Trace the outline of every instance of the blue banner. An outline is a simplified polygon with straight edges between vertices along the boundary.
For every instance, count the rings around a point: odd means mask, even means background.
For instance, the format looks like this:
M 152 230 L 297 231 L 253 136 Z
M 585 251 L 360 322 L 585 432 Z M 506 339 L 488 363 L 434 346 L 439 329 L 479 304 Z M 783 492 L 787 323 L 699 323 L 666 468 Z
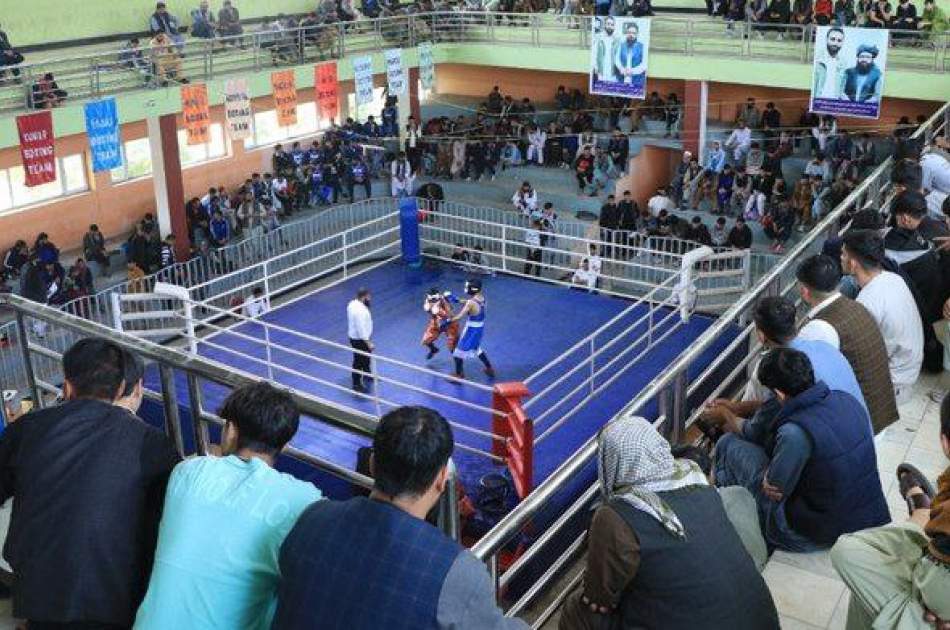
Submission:
M 93 172 L 98 172 L 111 170 L 122 165 L 121 146 L 118 122 L 116 102 L 114 98 L 102 99 L 85 104 L 86 130 L 91 151 Z

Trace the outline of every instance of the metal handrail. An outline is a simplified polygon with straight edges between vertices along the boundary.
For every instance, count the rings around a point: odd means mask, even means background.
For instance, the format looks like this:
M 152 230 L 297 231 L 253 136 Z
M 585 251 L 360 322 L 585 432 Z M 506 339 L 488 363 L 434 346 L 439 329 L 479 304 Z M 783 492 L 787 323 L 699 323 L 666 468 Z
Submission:
M 226 37 L 187 40 L 178 48 L 187 55 L 181 60 L 182 75 L 192 81 L 207 80 L 264 68 L 261 52 L 273 54 L 274 65 L 292 66 L 359 53 L 381 50 L 387 42 L 402 49 L 427 40 L 437 44 L 506 43 L 544 47 L 586 48 L 591 16 L 571 16 L 566 25 L 560 15 L 441 11 L 326 24 L 316 27 L 283 29 L 279 32 L 257 31 Z M 779 59 L 800 63 L 810 63 L 813 28 L 792 24 L 761 24 L 762 30 L 796 33 L 783 44 L 762 47 L 751 36 L 761 26 L 745 22 L 732 25 L 702 19 L 664 16 L 651 18 L 655 26 L 651 48 L 661 53 Z M 128 67 L 119 57 L 121 50 L 110 49 L 18 65 L 26 79 L 23 85 L 0 88 L 0 111 L 14 111 L 28 108 L 33 78 L 54 71 L 61 85 L 70 92 L 72 101 L 158 87 L 154 80 L 137 87 L 130 77 L 155 79 L 151 46 L 142 46 L 144 67 Z M 889 66 L 942 74 L 950 68 L 946 57 L 950 44 L 950 33 L 926 34 L 914 31 L 891 31 L 900 36 L 890 38 Z M 569 26 L 579 26 L 582 37 L 563 37 Z M 735 50 L 736 30 L 747 44 Z M 906 47 L 911 51 L 906 58 L 892 52 Z M 547 32 L 557 32 L 557 37 L 546 37 Z M 909 43 L 928 45 L 910 48 Z
M 838 222 L 851 207 L 858 206 L 865 196 L 880 191 L 881 181 L 889 174 L 893 159 L 888 157 L 884 162 L 790 250 L 784 259 L 766 273 L 748 292 L 743 295 L 671 364 L 632 399 L 614 418 L 633 416 L 649 402 L 658 397 L 682 379 L 688 367 L 713 344 L 763 296 L 781 283 L 783 276 L 792 270 L 820 239 L 831 233 Z M 592 437 L 581 446 L 496 525 L 472 547 L 472 552 L 491 567 L 497 566 L 497 554 L 541 510 L 554 495 L 590 464 L 597 452 L 596 437 Z M 947 102 L 914 132 L 912 137 L 931 136 L 935 129 L 942 128 L 945 135 L 950 127 L 950 102 Z

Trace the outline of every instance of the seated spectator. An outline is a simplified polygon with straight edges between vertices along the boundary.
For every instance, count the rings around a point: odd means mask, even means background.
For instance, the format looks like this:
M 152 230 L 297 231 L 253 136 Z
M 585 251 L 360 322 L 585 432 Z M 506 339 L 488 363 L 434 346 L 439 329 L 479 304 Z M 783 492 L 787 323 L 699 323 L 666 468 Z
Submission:
M 735 129 L 731 132 L 725 143 L 725 148 L 732 152 L 733 163 L 736 165 L 744 163 L 745 157 L 751 147 L 751 138 L 752 132 L 745 120 L 740 120 L 737 124 Z
M 192 22 L 191 33 L 193 37 L 208 39 L 214 38 L 216 33 L 216 22 L 214 13 L 210 10 L 208 0 L 201 0 L 198 8 L 191 10 L 191 16 Z
M 571 595 L 564 606 L 559 628 L 574 630 L 581 628 L 640 628 L 736 630 L 778 628 L 778 615 L 767 587 L 725 511 L 723 501 L 697 464 L 687 459 L 675 459 L 668 444 L 644 418 L 632 417 L 611 421 L 598 436 L 598 473 L 602 502 L 594 514 L 588 533 L 589 543 L 583 589 Z
M 6 68 L 10 67 L 10 71 L 16 80 L 19 80 L 20 73 L 20 69 L 16 66 L 23 63 L 24 59 L 23 55 L 13 48 L 6 33 L 0 27 L 0 80 L 6 77 Z
M 867 14 L 867 23 L 864 25 L 869 28 L 889 28 L 893 17 L 891 4 L 885 0 L 875 0 Z
M 832 564 L 851 591 L 847 620 L 847 628 L 946 628 L 950 621 L 950 524 L 948 508 L 950 497 L 950 467 L 939 477 L 936 497 L 930 483 L 916 468 L 906 463 L 897 467 L 900 494 L 906 503 L 909 514 L 909 520 L 840 536 L 831 551 Z M 950 459 L 950 397 L 944 397 L 940 410 L 940 447 L 945 457 Z
M 31 106 L 35 109 L 49 109 L 58 107 L 62 105 L 68 94 L 65 90 L 60 89 L 54 77 L 53 73 L 46 73 L 31 86 Z
M 770 0 L 766 11 L 764 21 L 771 24 L 778 25 L 789 24 L 791 17 L 791 9 L 789 0 Z M 770 29 L 778 32 L 777 38 L 780 40 L 784 38 L 785 29 L 780 26 L 774 26 Z M 763 37 L 762 30 L 757 30 L 758 36 Z
M 591 196 L 596 196 L 596 190 L 593 185 L 594 165 L 594 159 L 589 146 L 584 146 L 581 150 L 573 165 L 578 186 L 578 194 L 582 196 L 587 193 Z M 592 192 L 586 193 L 589 189 Z
M 834 25 L 839 27 L 856 25 L 856 15 L 853 0 L 834 0 L 833 9 L 833 21 Z
M 529 216 L 538 210 L 538 198 L 537 193 L 528 181 L 524 181 L 521 186 L 512 197 L 512 202 L 516 210 L 520 212 L 523 216 Z
M 126 391 L 125 372 L 132 358 L 112 342 L 91 338 L 78 341 L 63 354 L 64 403 L 34 412 L 7 426 L 0 439 L 0 501 L 13 497 L 15 505 L 3 554 L 14 572 L 13 615 L 37 627 L 130 627 L 145 589 L 156 540 L 161 504 L 169 472 L 180 459 L 172 442 L 164 434 L 140 421 L 129 409 L 115 404 Z M 116 462 L 129 462 L 117 475 Z
M 330 626 L 344 626 L 358 630 L 377 628 L 390 624 L 407 628 L 510 629 L 528 627 L 522 620 L 504 617 L 495 604 L 495 592 L 484 563 L 423 520 L 442 495 L 449 475 L 448 461 L 454 447 L 450 425 L 436 412 L 420 407 L 402 407 L 383 415 L 374 434 L 371 464 L 374 488 L 369 497 L 358 497 L 343 501 L 318 501 L 306 509 L 285 539 L 279 554 L 280 585 L 273 630 L 311 629 L 315 618 Z M 362 596 L 351 596 L 356 588 Z
M 889 368 L 898 405 L 909 400 L 912 386 L 919 376 L 923 360 L 924 335 L 922 321 L 911 290 L 900 275 L 883 269 L 885 256 L 883 239 L 875 230 L 851 230 L 844 236 L 841 254 L 842 272 L 852 275 L 860 288 L 857 299 L 871 314 L 882 334 L 887 351 Z
M 572 288 L 583 288 L 592 291 L 596 288 L 598 280 L 598 273 L 592 269 L 588 258 L 583 258 L 578 267 L 571 276 L 571 280 Z
M 148 591 L 138 611 L 134 626 L 142 630 L 195 627 L 269 628 L 273 617 L 280 574 L 277 563 L 281 544 L 303 510 L 322 497 L 314 485 L 273 469 L 279 454 L 297 431 L 300 414 L 289 394 L 263 382 L 236 388 L 224 402 L 218 415 L 225 421 L 221 443 L 221 457 L 205 456 L 192 457 L 176 466 L 170 477 Z
M 243 316 L 250 318 L 260 318 L 271 309 L 268 298 L 264 294 L 262 287 L 255 287 L 252 292 L 252 295 L 244 301 L 243 308 Z
M 172 41 L 166 33 L 160 32 L 154 36 L 150 42 L 151 57 L 155 80 L 163 87 L 167 86 L 171 80 L 187 84 L 188 80 L 181 77 L 181 70 L 182 64 L 178 54 L 172 49 Z
M 716 247 L 724 247 L 728 245 L 729 237 L 729 233 L 726 228 L 727 221 L 725 217 L 718 217 L 711 231 L 710 237 L 711 239 L 711 244 Z
M 121 66 L 141 75 L 144 81 L 147 85 L 151 84 L 153 79 L 152 72 L 152 65 L 150 60 L 146 59 L 144 51 L 140 48 L 140 40 L 136 37 L 132 37 L 120 50 L 118 56 L 118 61 Z
M 877 470 L 874 442 L 867 411 L 851 394 L 831 389 L 822 381 L 815 378 L 811 363 L 805 353 L 783 347 L 770 350 L 762 359 L 757 371 L 759 381 L 773 392 L 778 408 L 773 421 L 753 434 L 747 427 L 753 425 L 728 409 L 723 415 L 725 435 L 716 444 L 715 479 L 718 486 L 742 485 L 755 496 L 759 509 L 761 527 L 769 547 L 795 552 L 806 552 L 830 547 L 840 535 L 887 523 L 890 518 Z
M 174 234 L 168 234 L 162 242 L 159 254 L 159 268 L 164 269 L 173 266 L 176 262 L 175 244 L 176 238 Z
M 659 187 L 654 195 L 647 201 L 647 206 L 652 216 L 657 217 L 662 210 L 670 211 L 675 209 L 675 205 L 664 187 Z
M 93 275 L 91 270 L 82 258 L 78 258 L 75 262 L 69 269 L 64 279 L 64 284 L 63 289 L 66 299 L 65 301 L 70 301 L 77 298 L 91 295 L 95 293 Z
M 44 232 L 40 232 L 35 241 L 31 255 L 39 260 L 43 264 L 54 262 L 58 262 L 59 258 L 59 250 L 49 239 L 48 234 Z
M 918 30 L 918 21 L 917 10 L 914 4 L 909 0 L 898 0 L 898 5 L 889 28 L 904 30 Z M 895 34 L 894 37 L 907 37 L 903 34 Z
M 946 194 L 950 194 L 950 154 L 947 142 L 941 138 L 936 138 L 933 144 L 926 147 L 920 152 L 919 163 L 921 170 L 921 184 L 924 194 L 936 191 Z
M 222 9 L 218 13 L 218 33 L 223 37 L 227 37 L 239 35 L 243 34 L 243 27 L 240 21 L 240 15 L 238 9 L 232 5 L 231 0 L 224 0 Z
M 832 0 L 815 0 L 812 19 L 812 24 L 823 26 L 830 25 L 834 17 L 834 9 Z
M 168 12 L 165 2 L 160 1 L 156 5 L 156 10 L 149 19 L 149 29 L 150 33 L 153 37 L 153 47 L 156 37 L 164 33 L 168 41 L 166 45 L 175 45 L 179 54 L 183 52 L 184 46 L 184 40 L 178 19 Z
M 761 220 L 764 234 L 772 240 L 771 251 L 777 254 L 783 253 L 785 244 L 791 236 L 795 220 L 795 215 L 790 205 L 786 200 L 775 205 Z
M 839 263 L 829 256 L 817 255 L 804 260 L 796 271 L 800 296 L 810 308 L 797 337 L 805 340 L 822 341 L 840 350 L 853 370 L 868 409 L 874 433 L 878 434 L 899 418 L 888 362 L 887 350 L 884 339 L 874 319 L 863 305 L 842 295 L 838 290 L 841 274 Z
M 397 157 L 391 164 L 391 192 L 393 197 L 408 196 L 413 189 L 413 183 L 415 179 L 415 175 L 412 171 L 411 166 L 404 151 L 400 151 Z
M 924 8 L 918 23 L 918 28 L 928 34 L 933 35 L 938 35 L 944 32 L 949 28 L 947 15 L 944 9 L 937 5 L 935 0 L 924 0 Z M 2 41 L 0 41 L 0 47 L 2 47 Z
M 3 271 L 8 277 L 13 278 L 19 277 L 21 271 L 29 260 L 29 248 L 24 240 L 17 240 L 12 247 L 8 249 L 3 258 Z
M 109 265 L 109 258 L 106 250 L 104 237 L 96 224 L 92 224 L 83 238 L 83 250 L 86 260 L 95 262 L 100 266 L 101 274 L 106 276 L 110 274 Z
M 716 214 L 724 214 L 728 212 L 732 205 L 731 199 L 734 192 L 735 178 L 735 174 L 732 166 L 727 164 L 718 178 L 717 184 L 716 201 L 716 208 L 712 211 Z
M 791 23 L 806 26 L 812 23 L 813 13 L 813 7 L 812 0 L 795 0 L 791 12 Z

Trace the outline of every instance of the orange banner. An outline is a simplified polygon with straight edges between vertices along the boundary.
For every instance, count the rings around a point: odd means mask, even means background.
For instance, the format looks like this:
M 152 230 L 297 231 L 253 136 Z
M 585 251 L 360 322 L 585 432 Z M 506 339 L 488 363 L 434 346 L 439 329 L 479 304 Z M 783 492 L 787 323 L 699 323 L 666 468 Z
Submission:
M 271 79 L 274 101 L 277 114 L 278 125 L 284 127 L 296 125 L 297 121 L 297 96 L 294 73 L 292 70 L 272 72 Z
M 208 143 L 210 139 L 210 117 L 208 101 L 207 88 L 205 84 L 190 84 L 181 86 L 182 110 L 188 145 L 198 145 Z
M 337 67 L 336 62 L 332 61 L 315 66 L 315 93 L 320 119 L 324 121 L 336 120 L 339 115 L 339 100 Z

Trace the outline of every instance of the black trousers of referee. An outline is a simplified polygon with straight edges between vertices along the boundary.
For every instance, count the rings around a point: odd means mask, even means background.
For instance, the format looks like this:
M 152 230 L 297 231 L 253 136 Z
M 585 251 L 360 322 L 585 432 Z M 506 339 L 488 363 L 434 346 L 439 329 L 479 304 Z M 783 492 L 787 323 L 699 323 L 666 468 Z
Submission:
M 371 359 L 369 355 L 371 351 L 367 340 L 354 339 L 350 338 L 350 343 L 354 350 L 352 365 L 352 379 L 353 387 L 358 389 L 364 387 L 363 379 L 371 370 Z

